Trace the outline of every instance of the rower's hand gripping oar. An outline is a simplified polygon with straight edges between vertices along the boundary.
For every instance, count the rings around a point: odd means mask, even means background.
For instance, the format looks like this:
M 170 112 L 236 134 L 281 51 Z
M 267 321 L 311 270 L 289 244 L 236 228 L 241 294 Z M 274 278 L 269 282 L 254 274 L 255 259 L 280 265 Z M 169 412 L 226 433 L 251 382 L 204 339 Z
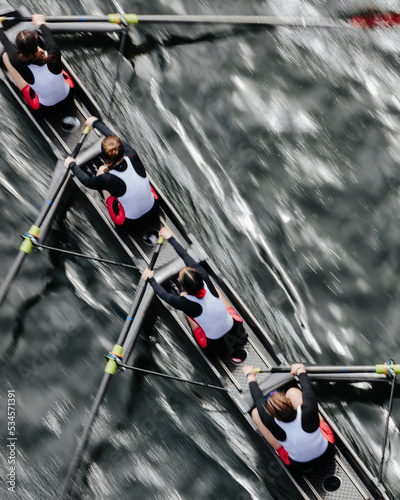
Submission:
M 340 18 L 330 17 L 310 18 L 302 17 L 239 15 L 169 15 L 115 14 L 92 16 L 85 15 L 65 16 L 46 16 L 46 23 L 77 23 L 86 22 L 90 23 L 97 22 L 117 24 L 121 25 L 125 22 L 129 24 L 218 24 L 260 26 L 270 27 L 283 26 L 303 28 L 362 28 L 391 27 L 400 24 L 400 14 L 393 12 L 370 12 L 365 14 L 361 13 L 356 15 L 341 16 Z M 30 22 L 32 17 L 0 17 L 0 21 Z
M 109 384 L 118 367 L 116 359 L 122 360 L 123 346 L 130 329 L 136 313 L 139 308 L 147 286 L 147 282 L 140 280 L 135 295 L 133 303 L 118 339 L 111 353 L 109 353 L 108 360 L 102 380 L 93 403 L 87 420 L 78 443 L 75 453 L 70 465 L 63 487 L 60 500 L 66 500 L 70 491 L 73 479 L 74 479 L 88 441 L 91 429 Z M 160 252 L 164 239 L 160 237 L 148 267 L 153 269 Z
M 34 242 L 39 240 L 40 228 L 46 222 L 47 227 L 49 225 L 53 216 L 50 211 L 55 200 L 66 184 L 71 175 L 70 171 L 63 169 L 62 173 L 55 183 L 41 209 L 34 223 L 24 235 L 24 239 L 20 247 L 20 251 L 5 278 L 0 289 L 0 305 L 3 303 L 7 295 L 8 291 L 22 264 L 24 259 L 31 251 L 34 245 Z M 73 157 L 77 156 L 84 142 L 90 131 L 90 127 L 86 126 L 82 135 L 73 152 Z
M 113 349 L 109 354 L 109 359 L 106 366 L 105 371 L 106 372 L 112 375 L 116 372 L 118 366 L 115 360 L 117 359 L 121 361 L 123 357 L 123 346 L 130 327 L 130 322 L 126 322 L 122 331 L 121 332 L 117 342 L 114 346 Z M 147 281 L 140 280 L 135 296 L 135 298 L 128 316 L 128 320 L 133 321 L 135 315 L 139 307 L 147 287 Z M 153 270 L 164 240 L 164 238 L 160 236 L 157 243 L 157 246 L 153 254 L 150 262 L 148 268 Z

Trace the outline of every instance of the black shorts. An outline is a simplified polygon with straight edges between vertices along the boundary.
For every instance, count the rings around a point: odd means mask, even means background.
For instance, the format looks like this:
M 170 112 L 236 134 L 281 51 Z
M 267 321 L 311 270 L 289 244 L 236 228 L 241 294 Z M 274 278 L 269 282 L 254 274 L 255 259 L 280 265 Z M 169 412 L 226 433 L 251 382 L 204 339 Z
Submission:
M 75 107 L 73 99 L 73 89 L 70 89 L 69 93 L 66 98 L 62 101 L 52 106 L 47 106 L 40 104 L 38 111 L 41 115 L 47 118 L 55 118 L 60 117 L 67 116 L 71 113 L 73 114 L 75 111 Z
M 315 459 L 305 463 L 301 462 L 297 462 L 289 458 L 291 463 L 290 464 L 290 470 L 294 472 L 303 473 L 310 471 L 319 466 L 319 464 L 332 457 L 334 452 L 335 446 L 333 443 L 328 442 L 328 446 L 325 452 L 319 457 Z
M 126 231 L 132 234 L 140 234 L 148 232 L 154 232 L 158 233 L 161 226 L 161 221 L 160 223 L 159 217 L 161 213 L 158 201 L 155 200 L 153 207 L 144 215 L 138 219 L 125 219 L 125 221 L 120 227 Z
M 234 323 L 231 329 L 222 337 L 216 340 L 207 338 L 207 345 L 204 350 L 208 354 L 230 354 L 240 347 L 244 345 L 248 337 L 248 336 L 244 328 L 243 323 L 238 321 L 234 319 Z

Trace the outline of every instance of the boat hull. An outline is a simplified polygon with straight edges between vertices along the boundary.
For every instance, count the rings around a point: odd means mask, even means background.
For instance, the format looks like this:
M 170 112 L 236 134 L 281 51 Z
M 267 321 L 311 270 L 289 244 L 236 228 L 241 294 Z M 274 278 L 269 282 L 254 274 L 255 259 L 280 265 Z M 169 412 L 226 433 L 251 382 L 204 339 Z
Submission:
M 300 498 L 311 499 L 328 498 L 333 500 L 382 499 L 388 498 L 374 476 L 366 469 L 341 433 L 321 409 L 322 414 L 334 430 L 336 441 L 335 453 L 331 460 L 312 471 L 300 475 L 292 473 L 272 450 L 278 468 L 282 470 L 297 489 Z M 287 365 L 285 358 L 274 345 L 269 334 L 257 321 L 240 297 L 220 274 L 216 266 L 207 256 L 160 188 L 151 181 L 159 200 L 162 213 L 158 225 L 168 225 L 181 243 L 202 265 L 215 283 L 242 318 L 249 337 L 245 347 L 248 353 L 246 363 L 265 369 L 279 365 Z M 75 130 L 64 131 L 62 116 L 47 120 L 29 108 L 5 71 L 1 70 L 1 78 L 17 102 L 52 149 L 57 159 L 54 175 L 56 179 L 59 170 L 63 168 L 63 158 L 71 153 L 82 132 L 84 121 L 93 115 L 104 118 L 102 112 L 69 66 L 64 65 L 74 82 L 74 106 L 68 114 L 78 120 Z M 190 342 L 197 348 L 205 363 L 222 385 L 227 388 L 227 393 L 242 413 L 246 421 L 256 430 L 250 415 L 253 403 L 241 366 L 235 365 L 227 355 L 208 359 L 196 342 L 184 315 L 166 306 Z M 149 264 L 154 248 L 138 236 L 128 234 L 116 227 L 110 219 L 101 193 L 88 190 L 74 177 L 75 184 L 86 196 L 115 238 L 135 265 L 142 270 Z M 164 243 L 155 270 L 156 279 L 167 287 L 177 279 L 177 275 L 183 264 L 170 245 Z M 138 337 L 141 325 L 155 296 L 152 288 L 148 287 L 124 346 L 124 362 L 126 363 Z M 94 174 L 101 163 L 100 148 L 101 138 L 93 132 L 78 157 L 78 163 L 89 173 Z M 275 389 L 285 389 L 295 381 L 290 375 L 261 373 L 257 378 L 260 386 L 265 394 Z M 0 4 L 1 15 L 16 15 L 12 9 L 1 8 L 5 4 Z M 17 24 L 10 29 L 10 35 L 15 33 L 24 27 Z

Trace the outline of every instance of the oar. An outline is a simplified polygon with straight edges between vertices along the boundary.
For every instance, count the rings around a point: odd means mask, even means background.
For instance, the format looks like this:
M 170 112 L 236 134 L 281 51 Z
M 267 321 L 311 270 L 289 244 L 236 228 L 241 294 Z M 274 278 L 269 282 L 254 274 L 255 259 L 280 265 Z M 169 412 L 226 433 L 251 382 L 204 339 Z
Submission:
M 323 366 L 313 365 L 305 366 L 306 371 L 311 374 L 354 374 L 371 373 L 382 374 L 386 376 L 390 376 L 390 373 L 400 374 L 400 364 L 384 363 L 385 364 L 365 365 L 343 366 Z M 278 366 L 265 369 L 255 369 L 256 373 L 286 373 L 291 371 L 291 366 Z
M 330 383 L 331 382 L 343 382 L 347 383 L 368 382 L 372 383 L 379 382 L 383 382 L 387 383 L 389 379 L 384 374 L 370 373 L 309 373 L 308 376 L 313 381 Z
M 127 37 L 128 33 L 128 29 L 127 25 L 123 25 L 122 31 L 119 50 L 117 63 L 116 67 L 116 71 L 113 83 L 110 99 L 109 107 L 107 115 L 107 119 L 109 120 L 111 116 L 112 107 L 113 107 L 115 93 L 117 84 L 119 77 L 120 72 L 120 68 L 124 52 Z
M 145 369 L 133 366 L 127 365 L 123 363 L 110 352 L 109 355 L 104 357 L 108 359 L 113 359 L 117 362 L 118 367 L 128 369 L 134 371 L 138 371 L 147 374 L 157 376 L 164 378 L 168 378 L 168 379 L 186 383 L 196 385 L 207 388 L 209 388 L 223 391 L 227 392 L 227 388 L 193 380 L 174 376 L 166 374 Z
M 130 24 L 219 24 L 264 26 L 268 27 L 283 26 L 304 28 L 308 27 L 315 28 L 336 28 L 357 27 L 361 28 L 388 27 L 400 24 L 400 14 L 392 12 L 373 13 L 350 15 L 342 18 L 326 17 L 316 18 L 254 15 L 154 15 L 126 14 L 122 16 L 120 14 L 98 15 L 50 16 L 46 18 L 46 23 L 106 22 L 120 24 L 123 20 Z M 0 17 L 1 21 L 31 22 L 31 17 Z
M 391 389 L 389 403 L 388 410 L 385 427 L 384 437 L 382 445 L 382 453 L 378 477 L 378 483 L 381 483 L 382 478 L 385 459 L 386 445 L 387 445 L 389 430 L 390 417 L 393 405 L 394 394 L 394 390 L 396 382 L 396 377 L 393 377 L 391 381 Z
M 44 249 L 76 257 L 91 260 L 102 263 L 113 265 L 130 269 L 138 269 L 138 267 L 132 264 L 127 264 L 119 262 L 84 254 L 55 247 L 44 245 L 36 241 L 33 242 L 33 247 L 41 249 Z
M 92 426 L 97 415 L 98 410 L 107 390 L 109 384 L 118 367 L 116 359 L 122 359 L 124 342 L 131 328 L 137 312 L 146 291 L 147 282 L 141 279 L 136 291 L 133 303 L 113 350 L 110 354 L 101 383 L 98 390 L 87 420 L 78 443 L 78 445 L 68 471 L 60 498 L 60 500 L 66 500 L 68 496 L 74 478 L 80 463 L 88 441 Z M 164 239 L 160 237 L 149 265 L 149 269 L 153 269 L 161 249 Z
M 13 281 L 18 273 L 26 256 L 31 252 L 33 245 L 33 241 L 39 239 L 40 229 L 45 223 L 48 227 L 54 214 L 52 207 L 54 202 L 72 175 L 69 170 L 64 168 L 61 174 L 50 191 L 34 223 L 25 235 L 24 240 L 21 245 L 19 253 L 8 272 L 0 288 L 0 307 L 5 299 Z M 72 154 L 74 158 L 77 156 L 83 144 L 91 129 L 87 126 L 84 131 Z

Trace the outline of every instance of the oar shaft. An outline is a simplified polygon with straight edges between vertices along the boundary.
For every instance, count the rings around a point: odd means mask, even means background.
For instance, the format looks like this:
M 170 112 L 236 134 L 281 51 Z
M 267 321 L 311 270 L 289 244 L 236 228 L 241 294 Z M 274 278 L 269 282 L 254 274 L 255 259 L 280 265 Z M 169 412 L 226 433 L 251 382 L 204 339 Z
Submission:
M 389 378 L 382 374 L 372 373 L 311 373 L 309 375 L 310 380 L 314 381 L 323 382 L 344 382 L 348 383 L 365 382 L 383 382 L 387 383 Z
M 242 25 L 251 25 L 271 27 L 276 26 L 309 26 L 328 27 L 349 26 L 346 22 L 330 18 L 304 18 L 288 17 L 268 16 L 246 15 L 153 15 L 142 15 L 128 14 L 125 16 L 128 23 L 133 24 L 203 24 L 214 25 L 219 24 Z
M 388 411 L 386 421 L 385 428 L 384 437 L 382 445 L 382 454 L 379 471 L 378 478 L 378 482 L 380 483 L 382 479 L 385 460 L 386 447 L 388 438 L 390 418 L 392 410 L 393 404 L 394 392 L 396 379 L 394 377 L 391 382 L 391 389 L 389 403 Z
M 312 365 L 306 365 L 305 368 L 308 373 L 326 374 L 333 373 L 356 373 L 360 374 L 365 373 L 389 374 L 390 370 L 397 374 L 400 374 L 400 364 L 396 364 L 384 363 L 385 364 L 367 365 L 337 366 L 331 365 L 322 366 Z M 277 367 L 272 367 L 267 370 L 255 370 L 260 372 L 283 373 L 291 372 L 291 366 L 279 366 Z
M 123 355 L 128 357 L 129 353 L 123 352 L 125 340 L 126 340 L 133 323 L 136 314 L 139 308 L 145 294 L 148 282 L 141 279 L 138 285 L 135 295 L 133 303 L 124 324 L 117 341 L 113 348 L 113 352 L 114 352 L 121 356 Z M 160 237 L 157 244 L 155 251 L 154 251 L 149 265 L 149 269 L 153 269 L 161 249 L 164 239 Z M 117 364 L 114 360 L 110 359 L 107 364 L 105 369 L 109 374 L 114 374 L 117 368 Z
M 46 23 L 64 23 L 87 22 L 110 22 L 108 15 L 72 15 L 70 16 L 45 16 Z M 32 18 L 31 16 L 12 17 L 4 16 L 0 17 L 0 21 L 22 22 L 31 22 Z
M 80 463 L 87 444 L 93 423 L 97 415 L 100 406 L 112 377 L 109 373 L 104 373 L 101 383 L 98 390 L 87 420 L 78 443 L 78 445 L 68 471 L 60 498 L 60 500 L 65 500 L 68 498 L 72 483 Z
M 72 156 L 74 158 L 76 158 L 80 151 L 86 139 L 86 138 L 90 132 L 91 128 L 89 125 L 87 125 L 84 130 L 80 138 L 73 151 Z
M 35 221 L 34 225 L 40 228 L 47 215 L 50 211 L 53 203 L 57 197 L 59 193 L 63 188 L 68 181 L 71 175 L 69 170 L 63 169 L 53 187 L 48 194 L 47 198 L 44 203 Z M 81 136 L 72 153 L 72 157 L 76 158 L 80 151 L 90 131 L 90 127 L 86 126 Z
M 56 210 L 52 209 L 52 207 L 54 202 L 65 187 L 71 175 L 69 170 L 63 169 L 59 177 L 50 191 L 47 198 L 42 207 L 34 223 L 28 232 L 38 239 L 42 225 L 46 225 L 46 233 Z M 15 260 L 4 279 L 0 289 L 0 306 L 2 305 L 14 280 L 18 273 L 26 256 L 32 251 L 32 240 L 28 237 L 26 237 L 20 247 L 20 250 Z M 90 127 L 85 127 L 84 131 L 74 150 L 74 157 L 77 156 L 86 138 L 90 131 Z
M 132 264 L 127 264 L 114 261 L 107 259 L 100 258 L 80 253 L 59 248 L 44 245 L 40 243 L 34 243 L 37 247 L 48 250 L 85 259 L 92 260 L 98 262 L 122 267 L 130 269 L 138 269 L 138 267 Z
M 131 366 L 118 362 L 118 366 L 135 371 L 138 371 L 144 373 L 174 380 L 204 387 L 209 388 L 225 391 L 227 391 L 226 387 L 217 386 L 205 383 L 184 378 L 174 376 L 166 374 L 145 369 L 137 367 Z
M 306 366 L 307 372 L 312 373 L 371 373 L 376 372 L 375 365 L 365 366 L 356 366 L 358 365 L 350 366 L 335 366 L 328 365 L 324 366 Z
M 151 270 L 153 270 L 160 252 L 161 250 L 162 245 L 164 241 L 165 240 L 161 237 L 160 237 L 157 243 L 157 246 L 151 258 L 148 268 Z
M 156 15 L 126 14 L 120 17 L 119 13 L 95 16 L 89 15 L 57 16 L 50 16 L 46 17 L 46 23 L 94 23 L 105 22 L 121 24 L 121 17 L 123 22 L 130 24 L 200 24 L 216 25 L 218 24 L 241 25 L 247 25 L 271 27 L 280 26 L 298 27 L 333 28 L 344 28 L 353 27 L 351 23 L 343 19 L 324 17 L 317 18 L 255 15 Z M 377 19 L 376 24 L 388 25 L 397 24 L 396 18 L 396 14 L 392 14 L 390 19 L 382 15 L 369 18 Z M 0 20 L 5 20 L 25 22 L 31 22 L 31 17 L 9 18 L 4 17 Z M 365 27 L 371 25 L 366 20 L 366 25 L 362 25 L 362 20 L 364 16 L 357 16 L 357 22 L 353 26 Z M 353 19 L 350 15 L 349 20 Z
M 107 363 L 102 381 L 91 409 L 89 417 L 86 423 L 80 439 L 74 456 L 69 469 L 63 488 L 60 500 L 66 500 L 67 498 L 87 444 L 92 426 L 98 412 L 98 409 L 103 399 L 112 376 L 115 372 L 118 365 L 115 360 L 110 359 Z M 147 283 L 141 279 L 137 288 L 134 301 L 127 319 L 121 332 L 116 345 L 114 347 L 113 352 L 122 356 L 124 341 L 131 327 L 134 316 L 139 307 L 145 292 Z M 151 269 L 153 268 L 161 249 L 162 244 L 164 240 L 160 236 L 156 249 L 153 254 L 149 267 Z
M 69 170 L 63 169 L 53 187 L 48 194 L 47 198 L 40 211 L 37 217 L 34 225 L 40 227 L 45 219 L 47 215 L 50 211 L 53 203 L 57 197 L 59 193 L 67 183 L 71 175 Z M 76 158 L 80 151 L 90 131 L 90 127 L 86 126 L 81 136 L 72 153 L 72 157 Z
M 87 15 L 63 16 L 46 16 L 46 23 L 56 24 L 77 23 L 108 23 L 121 25 L 126 24 L 171 24 L 240 25 L 274 27 L 323 28 L 373 28 L 378 26 L 389 27 L 400 24 L 400 14 L 392 12 L 383 12 L 349 16 L 345 19 L 328 17 L 311 18 L 303 17 L 270 16 L 256 15 L 152 15 L 130 14 L 114 14 L 93 16 Z M 12 21 L 27 22 L 31 21 L 31 17 L 0 17 L 1 21 L 7 20 Z
M 58 178 L 52 190 L 48 194 L 48 196 L 41 208 L 41 209 L 35 221 L 34 225 L 40 228 L 47 216 L 51 209 L 55 199 L 56 199 L 59 192 L 63 187 L 69 181 L 71 174 L 69 170 L 63 169 Z
M 134 318 L 136 312 L 139 307 L 146 289 L 147 284 L 148 283 L 141 279 L 136 292 L 134 301 L 132 305 L 131 309 L 128 315 L 128 319 L 125 323 L 124 327 L 120 334 L 118 341 L 118 345 L 123 345 L 130 328 L 132 324 L 131 318 Z M 161 238 L 157 244 L 157 247 L 152 256 L 149 266 L 148 266 L 151 271 L 154 268 L 156 261 L 160 252 L 163 241 Z
M 113 83 L 110 99 L 109 107 L 107 115 L 107 119 L 109 120 L 111 116 L 111 113 L 114 101 L 115 94 L 117 83 L 119 78 L 120 70 L 120 66 L 122 61 L 125 48 L 126 40 L 128 34 L 128 30 L 127 26 L 123 26 L 120 45 L 117 62 L 116 71 Z

